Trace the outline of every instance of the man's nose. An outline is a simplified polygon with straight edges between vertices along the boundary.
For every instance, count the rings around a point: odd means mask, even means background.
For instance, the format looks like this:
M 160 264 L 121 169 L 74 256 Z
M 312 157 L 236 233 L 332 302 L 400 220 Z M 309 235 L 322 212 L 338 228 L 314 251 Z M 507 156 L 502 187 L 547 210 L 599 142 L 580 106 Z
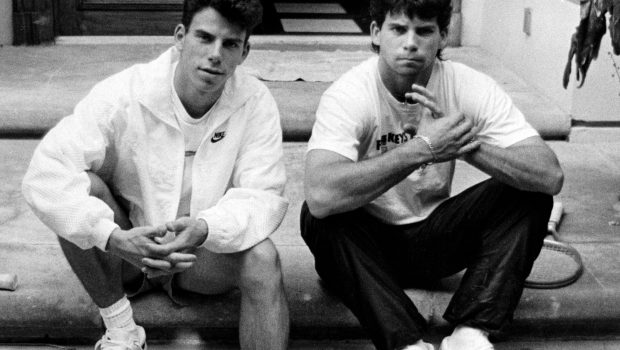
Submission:
M 221 61 L 222 47 L 222 43 L 218 41 L 215 41 L 211 46 L 208 55 L 208 60 L 213 63 L 219 64 Z
M 404 48 L 408 51 L 416 51 L 418 47 L 418 38 L 414 30 L 409 30 L 406 35 L 404 46 Z

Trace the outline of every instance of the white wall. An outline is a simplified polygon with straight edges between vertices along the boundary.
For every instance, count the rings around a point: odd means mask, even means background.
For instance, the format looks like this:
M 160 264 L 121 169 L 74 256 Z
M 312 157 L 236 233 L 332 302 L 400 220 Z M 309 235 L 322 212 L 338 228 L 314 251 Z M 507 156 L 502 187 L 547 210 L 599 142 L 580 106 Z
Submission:
M 608 33 L 606 34 L 601 45 L 598 59 L 592 63 L 589 70 L 583 87 L 579 89 L 574 89 L 572 109 L 571 113 L 574 119 L 606 121 L 620 121 L 620 79 L 618 79 L 618 73 L 613 66 L 614 60 L 619 70 L 620 68 L 620 56 L 613 56 L 613 62 L 609 55 L 613 53 Z
M 579 22 L 579 6 L 576 2 L 567 0 L 463 0 L 462 8 L 463 16 L 463 43 L 478 46 L 501 59 L 502 63 L 518 74 L 529 84 L 541 91 L 574 119 L 593 121 L 620 120 L 620 83 L 617 77 L 611 77 L 614 72 L 612 61 L 607 53 L 611 51 L 610 37 L 607 33 L 603 38 L 599 58 L 591 64 L 585 84 L 580 90 L 575 87 L 575 69 L 573 63 L 571 82 L 566 91 L 562 86 L 562 78 L 570 44 L 570 38 Z M 526 35 L 523 31 L 524 8 L 530 8 L 532 12 L 531 35 Z M 620 65 L 620 56 L 614 56 L 615 61 Z
M 462 0 L 461 7 L 462 20 L 461 23 L 461 41 L 463 46 L 479 46 L 480 42 L 482 26 L 482 8 L 485 1 L 479 0 Z

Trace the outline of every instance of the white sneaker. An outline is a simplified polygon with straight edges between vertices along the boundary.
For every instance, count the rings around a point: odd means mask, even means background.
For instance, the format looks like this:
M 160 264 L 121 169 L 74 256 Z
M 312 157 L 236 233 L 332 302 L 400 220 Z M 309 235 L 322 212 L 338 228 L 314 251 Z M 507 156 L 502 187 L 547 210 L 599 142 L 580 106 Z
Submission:
M 103 337 L 95 344 L 95 350 L 145 350 L 147 349 L 145 332 L 143 327 L 139 326 L 133 331 L 127 331 L 119 329 L 115 329 L 107 330 Z
M 434 350 L 434 346 L 432 344 L 424 342 L 425 341 L 419 340 L 416 344 L 410 345 L 402 349 L 405 350 Z
M 486 333 L 478 329 L 469 327 L 457 327 L 450 336 L 444 338 L 440 346 L 439 350 L 494 350 L 494 346 L 490 342 Z

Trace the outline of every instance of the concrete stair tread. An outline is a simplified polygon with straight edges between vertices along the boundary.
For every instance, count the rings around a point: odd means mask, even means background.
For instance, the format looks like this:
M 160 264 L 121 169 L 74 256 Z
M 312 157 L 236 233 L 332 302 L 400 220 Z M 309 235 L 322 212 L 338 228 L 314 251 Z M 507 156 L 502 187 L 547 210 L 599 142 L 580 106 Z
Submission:
M 0 96 L 4 97 L 0 108 L 0 117 L 3 121 L 0 127 L 0 135 L 42 135 L 62 118 L 71 113 L 76 103 L 99 81 L 136 63 L 146 62 L 156 57 L 167 48 L 169 44 L 158 43 L 114 45 L 56 45 L 33 47 L 0 47 Z M 270 80 L 265 82 L 271 90 L 280 108 L 285 141 L 304 141 L 308 139 L 314 119 L 314 114 L 322 93 L 338 76 L 349 68 L 372 55 L 368 48 L 360 49 L 359 44 L 351 51 L 318 51 L 316 46 L 308 45 L 299 51 L 272 48 L 266 49 L 254 48 L 244 64 L 244 68 Z M 570 117 L 528 85 L 515 74 L 501 65 L 498 60 L 478 48 L 470 47 L 460 47 L 445 49 L 445 57 L 465 63 L 493 77 L 512 98 L 531 124 L 547 139 L 565 139 L 570 134 Z
M 557 198 L 565 204 L 566 212 L 559 233 L 571 242 L 582 254 L 586 269 L 584 276 L 573 285 L 557 290 L 526 290 L 515 316 L 514 330 L 517 335 L 534 335 L 617 334 L 616 326 L 620 318 L 620 273 L 613 266 L 619 266 L 620 227 L 607 225 L 609 220 L 614 218 L 613 206 L 617 201 L 618 178 L 613 176 L 620 152 L 616 152 L 620 143 L 588 144 L 573 144 L 565 142 L 549 142 L 560 158 L 566 174 L 565 188 Z M 42 338 L 71 339 L 82 337 L 92 340 L 100 336 L 101 323 L 96 309 L 71 271 L 57 244 L 55 235 L 39 222 L 28 208 L 20 194 L 20 182 L 38 140 L 0 140 L 0 210 L 0 273 L 17 273 L 20 281 L 17 291 L 0 291 L 0 339 Z M 321 286 L 314 270 L 313 258 L 299 235 L 298 217 L 303 198 L 303 163 L 306 144 L 302 143 L 285 143 L 285 160 L 289 181 L 285 194 L 290 200 L 289 210 L 282 225 L 272 237 L 282 257 L 286 288 L 290 302 L 293 337 L 323 337 L 364 336 L 352 313 Z M 197 328 L 207 336 L 233 336 L 237 325 L 238 309 L 238 292 L 220 296 L 200 297 L 192 307 L 178 308 L 159 292 L 135 300 L 136 319 L 163 338 L 170 329 Z M 442 331 L 447 327 L 441 316 L 459 280 L 456 275 L 431 288 L 407 290 L 409 295 L 435 330 Z M 457 176 L 452 190 L 457 193 L 469 186 L 486 178 L 484 174 L 462 162 L 457 162 Z
M 12 243 L 0 243 L 2 270 L 17 273 L 20 278 L 18 289 L 14 292 L 0 291 L 0 309 L 4 310 L 0 319 L 0 339 L 9 335 L 33 338 L 62 338 L 71 328 L 77 335 L 86 331 L 95 335 L 101 330 L 102 324 L 97 310 L 70 269 L 58 245 L 44 244 L 28 246 Z M 620 292 L 600 286 L 591 272 L 587 271 L 585 275 L 573 285 L 558 290 L 534 290 L 526 289 L 516 313 L 514 327 L 522 332 L 541 332 L 544 328 L 547 335 L 570 335 L 565 328 L 580 324 L 591 332 L 620 320 Z M 349 310 L 321 286 L 313 267 L 313 259 L 307 248 L 300 246 L 278 246 L 284 268 L 285 282 L 291 310 L 292 328 L 296 337 L 312 337 L 328 332 L 361 333 L 358 323 Z M 216 296 L 197 296 L 188 307 L 180 307 L 172 303 L 163 292 L 155 291 L 133 300 L 134 311 L 137 322 L 148 328 L 161 329 L 201 329 L 208 333 L 221 334 L 222 329 L 233 332 L 238 323 L 239 297 L 238 291 Z M 460 276 L 456 275 L 429 289 L 407 289 L 408 294 L 432 327 L 444 328 L 448 325 L 441 317 L 458 282 Z

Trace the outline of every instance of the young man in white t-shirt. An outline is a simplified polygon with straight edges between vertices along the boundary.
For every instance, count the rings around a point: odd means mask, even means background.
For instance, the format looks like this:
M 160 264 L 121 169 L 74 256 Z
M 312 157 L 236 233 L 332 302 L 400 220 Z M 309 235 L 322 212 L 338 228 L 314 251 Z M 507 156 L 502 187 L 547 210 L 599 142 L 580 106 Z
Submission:
M 371 0 L 371 39 L 377 55 L 347 72 L 324 93 L 319 105 L 306 160 L 305 192 L 307 203 L 302 207 L 301 220 L 302 235 L 315 257 L 317 271 L 328 287 L 336 292 L 354 313 L 379 349 L 433 349 L 432 345 L 422 341 L 426 323 L 404 291 L 405 287 L 442 278 L 466 268 L 466 272 L 444 316 L 456 329 L 441 342 L 441 350 L 494 349 L 487 336 L 502 331 L 512 318 L 522 292 L 524 282 L 541 248 L 552 203 L 552 196 L 561 190 L 563 174 L 556 157 L 507 96 L 492 79 L 461 64 L 441 59 L 441 50 L 446 46 L 451 10 L 450 0 Z M 456 158 L 463 159 L 492 177 L 452 198 L 450 192 Z
M 174 31 L 175 45 L 150 63 L 135 65 L 99 83 L 76 107 L 73 114 L 59 122 L 39 144 L 23 181 L 23 195 L 40 219 L 58 235 L 61 246 L 73 270 L 100 311 L 106 332 L 94 349 L 146 349 L 145 330 L 136 324 L 128 297 L 155 288 L 163 288 L 176 303 L 184 304 L 184 291 L 202 294 L 215 294 L 238 288 L 241 295 L 239 330 L 241 349 L 286 349 L 289 321 L 278 252 L 269 237 L 281 223 L 289 204 L 283 195 L 286 178 L 283 161 L 282 138 L 278 109 L 266 86 L 237 68 L 249 54 L 249 36 L 262 17 L 262 8 L 258 0 L 185 0 L 182 21 Z M 219 315 L 203 315 L 216 320 Z

